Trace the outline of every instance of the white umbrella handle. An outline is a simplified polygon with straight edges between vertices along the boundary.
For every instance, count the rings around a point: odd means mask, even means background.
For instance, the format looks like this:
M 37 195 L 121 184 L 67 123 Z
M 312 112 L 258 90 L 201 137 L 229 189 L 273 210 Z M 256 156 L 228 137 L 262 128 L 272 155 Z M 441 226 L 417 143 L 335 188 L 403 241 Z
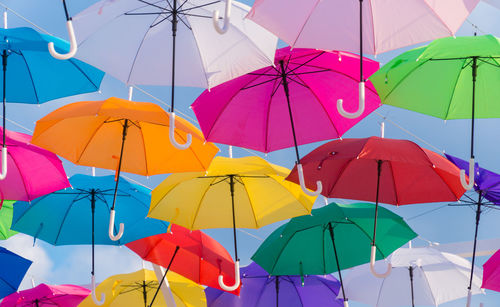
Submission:
M 213 13 L 213 25 L 216 31 L 220 34 L 224 34 L 228 31 L 230 23 L 231 8 L 232 4 L 232 0 L 226 0 L 225 12 L 224 23 L 222 28 L 220 27 L 219 22 L 219 11 L 217 10 L 216 9 Z
M 118 241 L 123 236 L 124 230 L 124 224 L 122 223 L 120 223 L 119 227 L 119 231 L 117 235 L 115 237 L 114 233 L 115 215 L 115 211 L 113 208 L 110 212 L 110 216 L 108 233 L 111 240 L 116 241 Z
M 466 304 L 466 307 L 470 307 L 471 303 L 471 296 L 472 294 L 470 289 L 469 288 L 468 292 Z
M 349 304 L 347 300 L 344 300 L 343 303 L 344 303 L 344 307 L 349 307 Z
M 54 43 L 49 41 L 48 46 L 49 52 L 52 56 L 53 57 L 60 60 L 66 60 L 71 58 L 74 57 L 77 51 L 77 43 L 72 23 L 72 19 L 68 20 L 66 24 L 70 41 L 70 51 L 66 54 L 61 54 L 56 51 L 54 47 Z
M 338 99 L 337 102 L 337 109 L 340 114 L 344 117 L 346 118 L 353 119 L 357 118 L 362 115 L 365 109 L 365 83 L 366 82 L 363 81 L 359 82 L 359 104 L 358 109 L 356 112 L 352 113 L 345 111 L 343 107 L 343 99 Z
M 8 158 L 7 151 L 7 147 L 2 147 L 2 162 L 1 160 L 2 169 L 0 175 L 0 180 L 4 180 L 6 178 L 7 174 L 7 156 Z
M 375 277 L 380 278 L 385 278 L 389 276 L 392 270 L 392 266 L 389 262 L 387 265 L 387 271 L 384 273 L 379 273 L 375 271 L 375 266 L 374 268 L 375 263 L 376 253 L 376 246 L 374 245 L 373 244 L 371 248 L 370 267 L 371 272 Z
M 240 283 L 240 268 L 239 261 L 238 259 L 235 263 L 235 284 L 231 286 L 228 286 L 224 284 L 224 279 L 223 275 L 219 275 L 218 277 L 218 281 L 219 285 L 223 290 L 231 292 L 235 290 L 239 287 Z
M 175 147 L 180 150 L 184 150 L 190 147 L 190 146 L 192 142 L 192 136 L 191 134 L 187 134 L 187 140 L 185 144 L 180 144 L 176 141 L 175 136 L 175 114 L 176 113 L 173 112 L 169 113 L 169 136 L 171 144 Z
M 101 297 L 100 301 L 96 296 L 95 277 L 96 276 L 92 275 L 91 284 L 92 282 L 92 289 L 91 293 L 92 299 L 96 305 L 103 305 L 105 301 L 105 294 L 103 293 L 101 293 Z
M 474 158 L 470 158 L 469 163 L 469 183 L 467 183 L 466 178 L 465 170 L 460 170 L 460 181 L 464 189 L 468 190 L 472 190 L 474 186 L 475 176 L 475 172 L 474 165 L 475 167 L 475 162 Z
M 313 192 L 312 192 L 306 188 L 305 183 L 305 182 L 302 164 L 298 163 L 297 166 L 299 181 L 300 186 L 305 194 L 309 195 L 310 196 L 318 196 L 322 191 L 322 185 L 321 181 L 316 181 L 317 186 L 317 190 Z

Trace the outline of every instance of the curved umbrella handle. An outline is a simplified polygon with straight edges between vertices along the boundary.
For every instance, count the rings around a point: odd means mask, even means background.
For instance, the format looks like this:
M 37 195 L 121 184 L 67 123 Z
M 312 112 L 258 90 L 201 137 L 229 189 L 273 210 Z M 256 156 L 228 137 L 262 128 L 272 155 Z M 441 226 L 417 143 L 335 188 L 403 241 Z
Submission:
M 190 146 L 192 142 L 192 136 L 191 134 L 187 134 L 187 140 L 185 144 L 179 144 L 175 139 L 175 114 L 176 113 L 173 112 L 169 113 L 169 136 L 171 144 L 175 147 L 180 150 L 184 150 L 190 147 Z
M 49 52 L 52 56 L 53 57 L 60 60 L 66 60 L 71 58 L 74 57 L 77 51 L 77 43 L 71 19 L 69 19 L 66 24 L 70 41 L 70 51 L 66 54 L 61 54 L 56 51 L 54 47 L 54 43 L 53 42 L 49 42 L 48 44 L 48 48 Z
M 224 23 L 222 29 L 219 25 L 219 11 L 217 10 L 214 11 L 212 21 L 213 19 L 213 25 L 216 31 L 220 34 L 224 34 L 228 31 L 230 23 L 231 8 L 232 4 L 232 0 L 226 0 L 225 12 Z
M 231 292 L 237 289 L 240 285 L 240 268 L 239 261 L 238 259 L 235 263 L 235 284 L 231 286 L 229 286 L 225 285 L 223 279 L 224 279 L 223 275 L 219 275 L 218 277 L 218 281 L 219 285 L 222 289 L 226 291 Z
M 387 267 L 387 271 L 384 273 L 380 273 L 376 272 L 374 267 L 375 263 L 376 253 L 376 246 L 374 245 L 373 244 L 371 248 L 370 267 L 371 272 L 375 277 L 380 278 L 385 278 L 389 276 L 392 270 L 392 267 L 390 263 L 388 263 Z
M 8 158 L 7 152 L 7 148 L 5 145 L 3 148 L 2 146 L 2 151 L 1 156 L 2 154 L 1 161 L 2 159 L 1 163 L 2 169 L 0 175 L 0 180 L 4 180 L 6 178 L 7 174 L 7 156 Z
M 95 281 L 95 277 L 96 276 L 92 275 L 92 281 L 91 279 L 92 287 L 91 293 L 92 299 L 96 305 L 103 305 L 105 301 L 105 294 L 103 293 L 101 293 L 101 298 L 99 301 L 96 296 Z
M 109 228 L 108 230 L 109 238 L 114 241 L 118 241 L 123 236 L 124 230 L 124 224 L 122 223 L 120 223 L 119 227 L 119 231 L 117 235 L 115 237 L 114 233 L 115 215 L 115 211 L 113 208 L 110 212 Z
M 468 190 L 472 190 L 474 186 L 475 176 L 475 169 L 474 171 L 475 162 L 474 158 L 470 158 L 469 163 L 469 183 L 467 183 L 466 178 L 465 170 L 460 170 L 460 181 L 464 189 Z
M 298 163 L 297 166 L 299 181 L 300 186 L 305 194 L 309 195 L 310 196 L 318 196 L 322 191 L 322 185 L 321 181 L 316 181 L 317 186 L 317 190 L 313 192 L 312 192 L 306 188 L 305 183 L 305 182 L 302 164 Z
M 363 81 L 359 82 L 359 104 L 358 109 L 356 112 L 352 113 L 345 111 L 343 107 L 343 100 L 338 98 L 337 103 L 337 109 L 340 114 L 344 117 L 346 118 L 353 119 L 357 118 L 362 115 L 365 109 L 365 83 L 366 82 Z

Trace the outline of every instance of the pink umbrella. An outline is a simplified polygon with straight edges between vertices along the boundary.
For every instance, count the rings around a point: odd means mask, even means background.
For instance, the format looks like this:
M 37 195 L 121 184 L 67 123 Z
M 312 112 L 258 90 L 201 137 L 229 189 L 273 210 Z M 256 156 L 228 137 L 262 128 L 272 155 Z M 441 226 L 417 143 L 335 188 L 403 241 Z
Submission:
M 29 201 L 49 193 L 69 187 L 70 185 L 62 165 L 62 163 L 56 155 L 35 145 L 30 144 L 31 136 L 21 133 L 6 130 L 6 143 L 9 148 L 7 160 L 7 164 L 9 171 L 6 178 L 0 182 L 0 199 Z M 4 130 L 0 128 L 0 136 Z
M 33 288 L 17 292 L 8 296 L 0 303 L 0 307 L 19 307 L 23 306 L 44 307 L 52 307 L 56 306 L 67 307 L 75 307 L 90 294 L 90 290 L 76 285 L 51 285 L 41 284 Z
M 314 48 L 325 50 L 343 50 L 361 53 L 376 54 L 442 37 L 454 35 L 480 0 L 448 0 L 444 1 L 410 0 L 406 1 L 396 0 L 360 0 L 356 1 L 334 0 L 256 0 L 247 17 L 273 33 L 293 47 Z M 359 86 L 360 98 L 358 111 L 354 113 L 343 111 L 342 100 L 337 101 L 337 107 L 342 115 L 349 118 L 358 117 L 363 113 L 364 103 L 363 99 L 364 83 L 363 67 L 361 62 L 361 74 Z
M 297 145 L 338 138 L 367 115 L 380 106 L 380 100 L 372 84 L 367 82 L 367 105 L 361 117 L 354 119 L 348 119 L 341 116 L 335 106 L 335 97 L 344 96 L 346 109 L 351 110 L 357 107 L 357 92 L 352 90 L 357 86 L 360 71 L 356 68 L 360 57 L 351 53 L 334 51 L 328 52 L 309 49 L 292 49 L 288 47 L 276 50 L 275 65 L 258 70 L 229 81 L 202 93 L 192 105 L 205 137 L 212 142 L 238 146 L 265 152 L 296 146 L 297 163 L 301 163 Z M 368 59 L 362 59 L 368 74 L 374 73 L 379 67 L 379 63 Z M 315 195 L 319 194 L 321 189 L 319 181 Z
M 490 258 L 489 258 L 487 262 L 483 264 L 483 282 L 481 288 L 488 289 L 495 291 L 500 292 L 500 250 L 499 250 Z

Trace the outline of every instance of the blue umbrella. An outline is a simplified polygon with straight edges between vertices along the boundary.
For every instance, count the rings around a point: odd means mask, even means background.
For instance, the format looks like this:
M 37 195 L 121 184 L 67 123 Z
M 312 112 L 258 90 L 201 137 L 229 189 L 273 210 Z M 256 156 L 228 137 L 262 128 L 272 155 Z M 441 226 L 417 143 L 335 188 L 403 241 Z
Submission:
M 3 298 L 17 291 L 18 288 L 24 276 L 32 263 L 33 262 L 20 256 L 0 246 L 0 263 L 1 267 L 0 272 L 0 298 Z
M 96 304 L 100 303 L 95 296 L 94 255 L 94 245 L 122 245 L 146 237 L 167 231 L 169 223 L 146 217 L 149 210 L 151 192 L 146 188 L 130 183 L 123 179 L 119 181 L 117 196 L 122 208 L 116 217 L 117 221 L 130 225 L 130 231 L 119 240 L 115 241 L 111 240 L 107 234 L 108 220 L 113 200 L 115 184 L 114 176 L 95 177 L 83 175 L 76 175 L 68 179 L 73 188 L 58 191 L 38 198 L 31 202 L 17 202 L 14 206 L 12 229 L 32 236 L 54 245 L 71 245 L 92 244 L 92 294 Z

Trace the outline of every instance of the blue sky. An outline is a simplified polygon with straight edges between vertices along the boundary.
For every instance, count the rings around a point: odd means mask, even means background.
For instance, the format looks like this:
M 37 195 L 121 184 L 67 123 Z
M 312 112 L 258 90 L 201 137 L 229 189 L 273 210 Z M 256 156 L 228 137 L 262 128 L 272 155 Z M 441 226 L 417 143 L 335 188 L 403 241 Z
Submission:
M 390 122 L 386 122 L 386 137 L 409 139 L 424 147 L 436 150 L 444 150 L 448 153 L 464 158 L 468 157 L 470 120 L 443 121 L 438 119 L 384 105 L 376 112 L 410 131 L 411 135 L 398 128 Z M 35 264 L 28 274 L 40 282 L 88 284 L 90 279 L 90 246 L 54 247 L 39 241 L 33 248 L 31 238 L 19 235 L 1 244 L 35 261 Z M 415 231 L 428 240 L 444 243 L 473 240 L 474 214 L 470 207 L 451 207 L 440 204 L 419 204 L 397 208 L 393 207 L 389 208 L 405 218 Z M 103 81 L 100 93 L 83 95 L 52 101 L 39 106 L 16 104 L 8 104 L 8 117 L 20 125 L 8 123 L 6 128 L 26 133 L 33 130 L 36 120 L 53 110 L 68 103 L 83 100 L 101 100 L 111 96 L 127 98 L 127 86 L 107 75 Z M 1 2 L 52 34 L 66 38 L 65 20 L 61 0 L 1 0 Z M 484 167 L 500 172 L 500 146 L 496 145 L 499 140 L 500 119 L 477 120 L 475 152 L 477 161 Z M 141 267 L 141 260 L 125 248 L 109 247 L 97 247 L 97 279 L 101 280 L 112 274 L 130 271 Z M 471 35 L 475 32 L 471 23 L 479 27 L 478 35 L 488 33 L 500 36 L 500 11 L 481 2 L 460 30 L 458 35 Z M 247 264 L 250 257 L 265 237 L 282 223 L 277 223 L 258 230 L 247 230 L 238 232 L 239 250 L 243 264 Z M 380 123 L 382 119 L 378 114 L 371 114 L 343 137 L 364 137 L 380 134 Z M 496 238 L 500 232 L 500 212 L 493 210 L 482 215 L 479 233 L 479 239 Z M 178 88 L 176 105 L 179 110 L 194 119 L 194 114 L 188 107 L 203 90 L 196 88 Z M 294 153 L 292 149 L 286 149 L 268 154 L 265 158 L 271 162 L 291 168 L 294 162 Z M 233 253 L 232 232 L 228 229 L 206 231 Z M 487 295 L 474 297 L 474 306 L 478 306 L 480 302 L 485 302 L 487 306 L 497 306 L 500 301 L 500 294 L 487 290 Z M 97 1 L 93 0 L 68 0 L 69 12 L 74 15 Z M 143 87 L 149 92 L 165 102 L 169 101 L 170 88 L 166 87 Z M 149 178 L 131 175 L 126 175 L 153 189 L 166 176 L 156 176 Z M 90 174 L 90 168 L 77 166 L 65 161 L 65 167 L 69 176 L 77 173 Z M 9 27 L 31 26 L 9 11 Z M 400 50 L 379 55 L 376 59 L 383 64 L 404 50 Z M 135 90 L 134 100 L 156 102 L 166 108 L 168 107 Z M 300 147 L 302 156 L 314 149 L 319 144 L 313 144 Z M 241 149 L 233 149 L 236 157 L 251 154 Z M 464 301 L 455 301 L 441 306 L 447 307 L 463 305 Z M 227 155 L 227 146 L 220 146 L 222 155 Z M 480 256 L 477 263 L 481 264 L 488 258 Z M 97 174 L 109 174 L 109 171 L 98 170 Z M 351 301 L 351 306 L 365 306 Z M 433 209 L 437 211 L 418 216 Z M 244 1 L 244 3 L 251 5 L 253 1 Z M 255 153 L 263 158 L 264 154 Z M 31 284 L 25 281 L 24 286 Z

